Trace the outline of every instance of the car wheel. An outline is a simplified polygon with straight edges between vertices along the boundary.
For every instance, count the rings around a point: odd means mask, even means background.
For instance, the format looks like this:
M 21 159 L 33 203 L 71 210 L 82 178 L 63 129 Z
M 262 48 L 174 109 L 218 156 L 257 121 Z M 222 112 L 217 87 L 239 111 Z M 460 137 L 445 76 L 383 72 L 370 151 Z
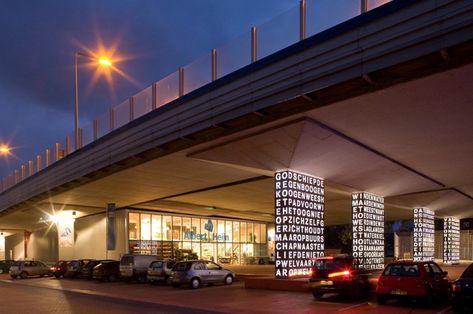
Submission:
M 312 292 L 314 298 L 316 299 L 320 299 L 323 295 L 324 294 L 319 291 L 320 290 L 314 289 Z
M 116 275 L 112 274 L 110 274 L 108 278 L 108 281 L 111 282 L 115 282 L 117 279 Z
M 60 275 L 58 274 L 53 275 L 58 279 L 60 278 Z
M 197 278 L 193 278 L 190 283 L 192 289 L 198 289 L 200 285 L 200 280 Z
M 156 285 L 156 281 L 153 280 L 149 280 L 150 285 Z
M 28 277 L 28 273 L 23 271 L 23 272 L 20 273 L 20 277 L 23 279 L 26 279 Z
M 224 284 L 225 283 L 227 285 L 231 285 L 233 282 L 233 277 L 231 275 L 227 275 L 225 278 Z
M 386 296 L 382 295 L 377 295 L 377 303 L 382 305 L 385 304 L 387 300 Z
M 180 284 L 176 283 L 172 283 L 172 286 L 175 288 L 179 288 L 180 286 Z
M 11 278 L 16 279 L 17 277 L 17 275 L 11 275 Z
M 167 285 L 171 285 L 172 283 L 172 278 L 169 276 L 167 276 L 165 280 L 165 284 Z

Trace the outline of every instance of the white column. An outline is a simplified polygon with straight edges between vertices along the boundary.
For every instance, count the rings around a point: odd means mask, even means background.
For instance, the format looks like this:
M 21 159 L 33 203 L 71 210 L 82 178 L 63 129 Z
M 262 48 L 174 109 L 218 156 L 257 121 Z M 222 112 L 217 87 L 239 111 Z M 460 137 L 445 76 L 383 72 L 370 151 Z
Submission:
M 413 261 L 434 261 L 435 243 L 435 233 L 434 216 L 434 212 L 426 208 L 413 208 L 414 223 L 413 246 Z
M 460 257 L 460 222 L 458 218 L 452 217 L 444 218 L 444 224 L 443 247 L 443 260 L 445 264 L 458 264 Z
M 0 260 L 4 260 L 5 258 L 5 237 L 3 233 L 3 231 L 0 235 Z
M 352 215 L 353 237 L 353 255 L 356 259 L 359 267 L 363 269 L 372 270 L 383 269 L 385 253 L 384 240 L 385 236 L 384 231 L 384 198 L 367 192 L 354 192 L 352 195 Z
M 54 219 L 57 227 L 58 235 L 58 251 L 59 259 L 63 259 L 66 260 L 75 258 L 74 253 L 74 218 L 65 218 L 61 217 L 61 218 Z M 90 240 L 93 241 L 93 239 Z
M 324 255 L 324 180 L 310 175 L 304 174 L 289 169 L 275 172 L 275 266 L 276 278 L 294 278 L 307 276 L 311 270 L 313 263 L 313 259 Z

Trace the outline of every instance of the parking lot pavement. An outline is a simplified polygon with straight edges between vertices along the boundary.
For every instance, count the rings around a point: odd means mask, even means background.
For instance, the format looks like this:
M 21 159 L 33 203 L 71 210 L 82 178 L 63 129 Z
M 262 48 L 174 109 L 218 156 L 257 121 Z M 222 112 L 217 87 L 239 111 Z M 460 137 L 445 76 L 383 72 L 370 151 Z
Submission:
M 205 287 L 195 290 L 187 288 L 174 289 L 168 286 L 118 282 L 108 283 L 76 279 L 34 278 L 13 280 L 6 275 L 0 275 L 0 294 L 2 298 L 5 311 L 0 306 L 0 313 L 20 313 L 33 308 L 41 313 L 67 313 L 104 312 L 97 310 L 103 307 L 107 309 L 115 309 L 114 313 L 158 312 L 175 313 L 184 313 L 189 311 L 195 313 L 219 312 L 226 313 L 369 313 L 391 314 L 453 313 L 448 304 L 440 304 L 427 309 L 414 303 L 392 301 L 383 306 L 376 304 L 373 297 L 369 299 L 352 302 L 333 296 L 325 297 L 321 300 L 314 300 L 310 293 L 305 293 L 244 289 L 243 282 L 236 282 L 231 286 L 217 286 Z M 56 305 L 54 298 L 59 298 Z

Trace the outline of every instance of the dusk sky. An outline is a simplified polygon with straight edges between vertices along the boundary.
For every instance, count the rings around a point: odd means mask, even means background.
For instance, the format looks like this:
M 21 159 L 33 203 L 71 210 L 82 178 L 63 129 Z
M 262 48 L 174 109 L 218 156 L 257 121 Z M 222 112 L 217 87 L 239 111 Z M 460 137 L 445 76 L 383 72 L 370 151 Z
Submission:
M 114 57 L 123 59 L 115 65 L 128 77 L 113 73 L 113 92 L 103 75 L 92 85 L 95 68 L 82 58 L 79 65 L 80 124 L 84 124 L 106 111 L 110 105 L 115 105 L 126 99 L 184 65 L 209 52 L 211 48 L 221 46 L 249 30 L 254 25 L 259 25 L 297 5 L 299 0 L 171 0 L 108 0 L 54 1 L 50 0 L 34 1 L 12 1 L 3 1 L 0 13 L 0 35 L 2 42 L 0 53 L 0 143 L 8 143 L 15 148 L 12 156 L 0 158 L 0 174 L 1 178 L 57 142 L 64 139 L 66 134 L 72 134 L 74 127 L 74 97 L 73 56 L 75 52 L 89 49 L 94 52 L 98 51 L 101 43 L 107 49 L 115 47 Z

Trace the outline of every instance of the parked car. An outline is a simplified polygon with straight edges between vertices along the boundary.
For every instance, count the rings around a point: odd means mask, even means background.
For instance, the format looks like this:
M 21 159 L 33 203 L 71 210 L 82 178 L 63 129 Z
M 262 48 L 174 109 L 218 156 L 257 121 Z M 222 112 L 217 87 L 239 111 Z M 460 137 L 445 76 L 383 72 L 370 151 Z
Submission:
M 90 261 L 82 267 L 79 276 L 81 278 L 92 279 L 93 275 L 93 271 L 94 267 L 105 261 L 113 261 L 111 260 L 92 260 Z
M 379 304 L 384 304 L 388 299 L 413 298 L 420 299 L 429 302 L 436 299 L 439 300 L 448 298 L 449 295 L 450 285 L 447 277 L 448 273 L 444 271 L 434 262 L 397 261 L 387 265 L 379 278 L 376 290 L 377 300 Z
M 158 257 L 154 255 L 138 255 L 126 254 L 121 257 L 120 262 L 120 275 L 123 279 L 127 281 L 132 280 L 137 280 L 141 282 L 146 282 L 147 278 L 148 267 L 153 261 L 158 260 Z
M 67 269 L 64 275 L 64 277 L 73 278 L 78 277 L 82 270 L 85 265 L 86 265 L 93 260 L 90 259 L 81 259 L 77 260 L 72 260 L 67 263 Z
M 473 264 L 470 264 L 464 271 L 459 278 L 452 283 L 451 292 L 451 296 L 453 308 L 456 312 L 468 312 L 473 306 Z
M 0 273 L 8 273 L 10 268 L 14 261 L 12 260 L 0 260 Z
M 29 276 L 38 276 L 42 277 L 47 275 L 48 276 L 52 275 L 49 266 L 40 261 L 25 260 L 23 261 L 15 261 L 10 268 L 9 273 L 12 278 L 17 278 L 18 276 L 23 279 L 25 279 Z
M 235 277 L 235 273 L 222 267 L 214 262 L 202 260 L 198 260 L 194 261 L 189 261 L 179 262 L 174 265 L 172 269 L 171 281 L 172 285 L 176 288 L 183 284 L 190 284 L 191 288 L 196 289 L 200 287 L 203 284 L 223 283 L 227 285 L 231 285 Z
M 59 278 L 65 274 L 67 270 L 67 264 L 68 262 L 64 260 L 60 260 L 52 266 L 50 268 L 52 275 L 53 275 L 57 278 Z
M 104 281 L 107 280 L 111 282 L 117 281 L 119 277 L 120 279 L 120 261 L 109 260 L 105 260 L 100 263 L 94 267 L 93 268 L 92 274 L 92 278 Z
M 147 276 L 148 281 L 152 284 L 156 284 L 158 282 L 162 282 L 169 285 L 171 284 L 171 280 L 172 268 L 176 262 L 173 260 L 156 260 L 158 261 L 153 261 L 150 265 L 148 269 Z
M 314 297 L 317 298 L 321 297 L 328 292 L 350 297 L 352 299 L 356 299 L 369 293 L 370 288 L 369 279 L 371 272 L 357 268 L 355 259 L 348 255 L 343 255 L 341 256 L 333 256 L 323 257 L 315 259 L 309 280 L 311 289 Z

